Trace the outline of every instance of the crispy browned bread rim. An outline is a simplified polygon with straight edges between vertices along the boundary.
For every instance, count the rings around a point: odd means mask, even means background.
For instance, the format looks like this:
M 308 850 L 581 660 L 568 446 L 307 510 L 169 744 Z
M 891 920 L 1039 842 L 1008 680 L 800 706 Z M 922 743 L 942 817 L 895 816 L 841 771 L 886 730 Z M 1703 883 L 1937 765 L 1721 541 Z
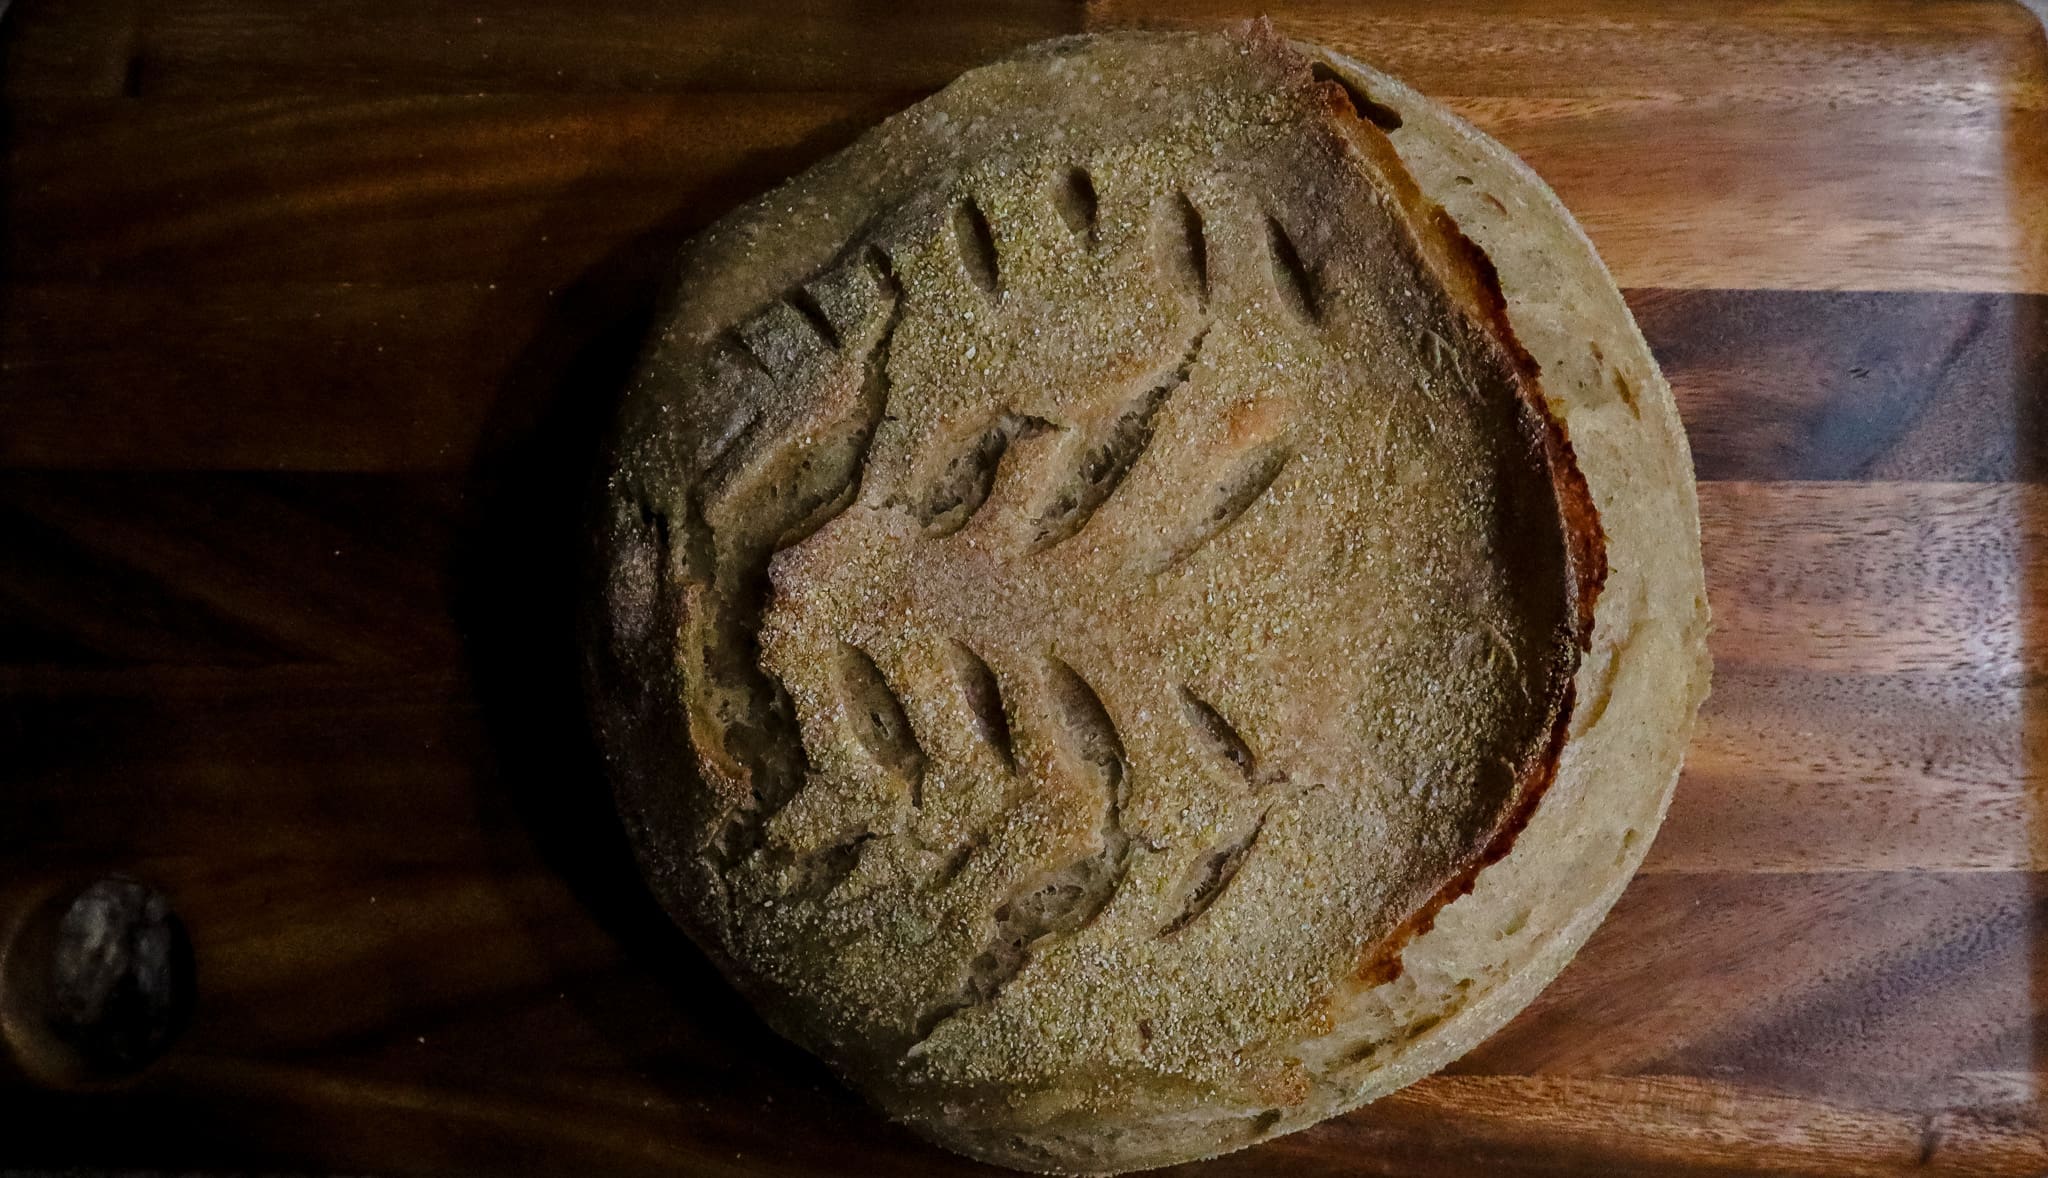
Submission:
M 1349 142 L 1370 160 L 1402 205 L 1419 250 L 1435 276 L 1465 312 L 1494 340 L 1509 362 L 1521 410 L 1518 421 L 1524 445 L 1540 454 L 1554 494 L 1565 545 L 1565 585 L 1570 632 L 1564 636 L 1567 655 L 1553 665 L 1545 703 L 1546 735 L 1517 768 L 1512 802 L 1469 862 L 1374 947 L 1361 962 L 1356 979 L 1367 985 L 1391 981 L 1401 974 L 1401 952 L 1416 937 L 1429 931 L 1442 908 L 1472 890 L 1480 871 L 1506 857 L 1554 780 L 1572 720 L 1575 677 L 1581 655 L 1591 649 L 1597 601 L 1607 575 L 1606 540 L 1586 479 L 1578 466 L 1565 423 L 1552 412 L 1540 384 L 1540 366 L 1514 333 L 1497 270 L 1487 253 L 1467 236 L 1447 212 L 1425 196 L 1395 152 L 1385 130 L 1358 108 L 1365 99 L 1333 73 L 1317 68 L 1318 90 Z M 1239 34 L 1255 42 L 1280 37 L 1265 17 L 1243 25 Z

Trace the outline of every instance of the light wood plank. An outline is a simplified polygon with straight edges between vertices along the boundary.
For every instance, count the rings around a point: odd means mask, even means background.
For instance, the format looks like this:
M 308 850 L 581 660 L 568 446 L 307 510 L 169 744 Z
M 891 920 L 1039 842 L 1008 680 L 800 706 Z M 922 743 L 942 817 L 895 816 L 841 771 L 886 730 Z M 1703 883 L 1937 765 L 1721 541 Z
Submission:
M 2048 187 L 2040 160 L 2048 112 L 2003 108 L 1994 102 L 1848 105 L 1806 101 L 1721 106 L 1661 98 L 1534 101 L 1440 95 L 1446 104 L 1515 151 L 1555 189 L 1623 286 L 2048 292 Z
M 2048 669 L 2048 657 L 2037 639 L 2035 609 L 2048 562 L 2048 489 L 2034 485 L 1719 483 L 1701 488 L 1702 540 L 1714 613 L 1714 649 L 1719 663 L 1732 669 L 1874 673 L 1983 674 L 2013 681 Z
M 1208 27 L 1265 13 L 1285 32 L 1376 64 L 1443 102 L 1523 156 L 1560 194 L 1625 286 L 2048 291 L 2048 46 L 2037 23 L 2018 5 L 1979 3 L 1681 3 L 1646 6 L 1603 0 L 1561 6 L 1494 3 L 1454 6 L 1425 2 L 1247 5 L 1228 0 L 1107 0 L 1090 8 L 1091 27 Z
M 1297 1173 L 1343 1173 L 1335 1159 L 1363 1159 L 1368 1173 L 1541 1175 L 1565 1172 L 1683 1175 L 1797 1175 L 1803 1178 L 1871 1178 L 1903 1172 L 2013 1178 L 2036 1174 L 2047 1161 L 2033 1075 L 1989 1077 L 1930 1110 L 1867 1109 L 1761 1091 L 1736 1079 L 1690 1080 L 1657 1075 L 1587 1078 L 1534 1077 L 1513 1079 L 1439 1076 L 1315 1133 L 1292 1150 L 1283 1145 L 1269 1162 Z
M 1130 27 L 1212 27 L 1265 14 L 1286 34 L 1329 46 L 1393 72 L 1429 94 L 1544 98 L 1647 95 L 1810 99 L 1879 103 L 1974 99 L 1988 89 L 2029 102 L 2038 100 L 2048 79 L 2038 74 L 2039 30 L 2021 6 L 1996 0 L 1670 0 L 1650 7 L 1624 0 L 1572 0 L 1568 3 L 1487 0 L 1451 5 L 1425 0 L 1271 0 L 1255 5 L 1236 0 L 1097 0 L 1089 6 L 1090 30 Z
M 1719 669 L 1667 821 L 1643 870 L 1657 872 L 1730 868 L 1752 871 L 1937 868 L 1950 871 L 2048 869 L 2048 814 L 2043 814 L 2043 766 L 2048 734 L 2033 718 L 2048 710 L 2048 691 L 2039 683 L 1988 672 L 1877 674 L 1723 668 Z

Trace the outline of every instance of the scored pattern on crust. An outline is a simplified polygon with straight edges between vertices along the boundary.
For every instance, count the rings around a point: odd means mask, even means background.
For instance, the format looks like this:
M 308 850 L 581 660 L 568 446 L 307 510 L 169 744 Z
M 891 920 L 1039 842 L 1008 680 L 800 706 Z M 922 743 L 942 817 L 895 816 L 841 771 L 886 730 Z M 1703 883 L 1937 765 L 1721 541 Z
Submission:
M 1440 187 L 1388 130 L 1435 151 L 1440 114 L 1384 79 L 1360 81 L 1254 26 L 1245 34 L 1120 36 L 1059 41 L 972 75 L 698 238 L 626 409 L 602 537 L 606 582 L 591 653 L 601 725 L 628 827 L 661 901 L 769 1021 L 917 1131 L 983 1159 L 1087 1173 L 1175 1162 L 1303 1127 L 1461 1051 L 1582 936 L 1592 890 L 1530 869 L 1556 839 L 1550 817 L 1497 869 L 1557 771 L 1568 816 L 1588 761 L 1557 767 L 1562 732 L 1613 724 L 1623 705 L 1605 640 L 1569 692 L 1601 582 L 1602 533 L 1566 439 L 1505 316 L 1489 259 L 1463 239 L 1504 202 Z M 1526 563 L 1563 522 L 1565 616 L 1488 609 L 1488 575 L 1559 592 L 1552 565 Z M 1137 324 L 1086 363 L 1018 379 L 1016 354 Z M 1453 519 L 1400 504 L 1462 468 L 1494 477 L 1455 490 L 1483 510 Z M 1471 408 L 1519 403 L 1526 411 L 1502 448 L 1470 445 L 1456 419 Z M 1597 403 L 1668 423 L 1649 357 L 1632 354 L 1631 389 Z M 1023 599 L 960 611 L 873 590 L 888 583 Z M 1407 642 L 1409 608 L 1469 601 L 1455 629 Z M 1580 376 L 1536 339 L 1555 406 L 1576 403 Z M 1072 607 L 1112 565 L 1135 594 L 1092 612 Z M 1266 591 L 1290 577 L 1319 582 L 1315 601 L 1357 601 L 1333 614 Z M 1637 813 L 1614 861 L 1623 874 L 1641 853 Z M 1475 171 L 1519 216 L 1538 202 Z M 955 558 L 861 559 L 862 545 Z M 1571 869 L 1588 879 L 1608 849 L 1592 843 Z M 1597 425 L 1583 439 L 1595 464 L 1613 457 Z M 1472 551 L 1436 541 L 1477 534 L 1503 546 Z M 1454 716 L 1514 740 L 1474 740 Z M 1532 454 L 1548 482 L 1521 478 Z
M 700 840 L 700 856 L 711 879 L 760 850 L 763 825 L 801 788 L 803 771 L 786 692 L 758 666 L 759 593 L 772 552 L 802 541 L 848 505 L 857 492 L 869 442 L 889 400 L 888 357 L 901 310 L 902 292 L 887 251 L 871 245 L 828 276 L 835 300 L 855 306 L 865 345 L 852 349 L 813 288 L 825 278 L 752 314 L 721 336 L 728 343 L 707 361 L 713 370 L 736 363 L 771 381 L 817 369 L 837 370 L 853 395 L 825 403 L 823 429 L 792 442 L 772 428 L 765 407 L 751 404 L 707 456 L 704 475 L 692 490 L 687 514 L 693 571 L 712 591 L 699 595 L 701 616 L 683 653 L 695 672 L 698 697 L 717 701 L 693 717 L 692 732 L 699 756 L 714 758 L 711 777 L 733 781 L 743 792 Z M 842 877 L 863 838 L 824 851 L 825 869 L 802 863 L 803 889 L 817 892 L 820 878 Z M 776 316 L 801 318 L 813 345 L 807 356 L 790 343 L 792 333 L 774 329 Z M 888 691 L 867 655 L 849 647 L 870 673 L 868 687 Z M 867 300 L 845 292 L 866 282 Z M 886 731 L 908 737 L 907 723 Z M 922 763 L 906 753 L 899 764 Z M 884 740 L 880 722 L 870 735 Z
M 1377 973 L 1515 824 L 1548 777 L 1541 733 L 1563 714 L 1577 634 L 1539 598 L 1573 593 L 1541 550 L 1559 526 L 1540 470 L 1558 460 L 1490 322 L 1435 276 L 1441 242 L 1407 245 L 1418 215 L 1384 190 L 1330 171 L 1329 140 L 1262 138 L 1277 154 L 1232 162 L 1229 124 L 1195 129 L 1188 156 L 1103 155 L 1090 139 L 1018 156 L 998 137 L 928 189 L 890 189 L 880 207 L 786 202 L 849 225 L 850 243 L 743 316 L 680 318 L 657 409 L 676 412 L 680 502 L 666 511 L 657 468 L 639 515 L 672 576 L 679 693 L 697 773 L 635 787 L 691 793 L 655 833 L 691 839 L 697 867 L 661 881 L 668 901 L 785 1030 L 858 1074 L 944 1084 L 976 1043 L 1058 1053 L 1044 1067 L 1225 1078 L 1235 1053 L 1192 1030 L 1232 1023 L 1244 986 L 1295 1004 L 1258 1015 L 1311 1024 L 1331 981 Z M 1143 1048 L 1036 1038 L 1062 992 L 1099 1010 L 1142 1014 Z M 752 248 L 774 256 L 773 215 L 763 205 L 696 279 L 713 285 Z
M 1116 489 L 1151 442 L 1156 417 L 1168 398 L 1186 383 L 1198 359 L 1207 328 L 1196 332 L 1185 356 L 1164 379 L 1132 399 L 1087 446 L 1075 471 L 1062 483 L 1063 489 L 1037 517 L 1033 548 L 1043 550 L 1076 535 Z
M 1198 319 L 1178 356 L 1095 426 L 1001 410 L 926 482 L 892 492 L 884 506 L 911 514 L 925 540 L 942 540 L 968 528 L 985 507 L 1014 450 L 1047 434 L 1073 434 L 1064 471 L 1034 473 L 1042 493 L 1004 509 L 1023 518 L 997 525 L 1021 539 L 1021 556 L 1042 555 L 1083 535 L 1152 445 L 1161 413 L 1201 364 L 1210 322 Z M 1029 690 L 1052 705 L 1046 740 L 1066 749 L 1069 770 L 1091 780 L 1102 801 L 1095 851 L 1020 883 L 993 911 L 994 931 L 949 996 L 916 1020 L 920 1039 L 957 1011 L 990 1000 L 1022 968 L 1040 941 L 1084 928 L 1110 903 L 1128 866 L 1133 841 L 1120 820 L 1128 778 L 1127 754 L 1111 713 L 1086 677 L 1050 650 L 1039 650 Z M 855 501 L 871 435 L 887 409 L 889 349 L 903 302 L 887 253 L 872 247 L 850 264 L 871 271 L 888 308 L 861 358 L 860 408 L 833 428 L 852 439 L 834 473 L 804 496 L 811 506 L 777 529 L 763 527 L 762 490 L 815 479 L 819 465 L 796 453 L 817 435 L 777 433 L 766 415 L 752 413 L 712 461 L 702 486 L 707 515 L 724 515 L 742 537 L 721 546 L 742 561 L 718 570 L 715 581 L 757 583 L 775 557 L 825 528 Z M 742 725 L 716 724 L 699 733 L 738 753 L 750 788 L 710 843 L 712 868 L 727 872 L 751 855 L 766 854 L 782 868 L 785 899 L 819 898 L 846 881 L 878 831 L 863 830 L 810 853 L 780 852 L 764 843 L 763 829 L 797 794 L 805 770 L 797 760 L 764 756 L 775 745 L 797 750 L 797 708 L 773 675 L 742 684 L 751 702 Z M 1170 572 L 1238 522 L 1275 483 L 1293 455 L 1284 420 L 1268 419 L 1212 457 L 1212 473 L 1196 482 L 1178 519 L 1162 521 L 1151 544 L 1124 556 L 1135 576 Z M 923 808 L 928 758 L 899 688 L 861 646 L 844 640 L 833 657 L 833 696 L 852 742 L 901 789 L 912 811 Z M 845 285 L 830 272 L 755 313 L 725 334 L 764 375 L 780 384 L 816 360 L 809 351 L 843 352 L 858 329 L 843 330 L 814 287 Z M 1156 280 L 1200 309 L 1209 302 L 1211 257 L 1203 216 L 1185 193 L 1176 193 L 1153 209 L 1151 239 Z M 976 734 L 1010 773 L 1017 773 L 1012 711 L 1001 675 L 959 635 L 952 635 L 944 656 Z M 963 277 L 986 298 L 1000 300 L 1004 281 L 994 225 L 971 194 L 951 203 L 944 222 Z M 1226 889 L 1255 843 L 1270 801 L 1247 831 L 1232 835 L 1203 857 L 1163 935 L 1178 932 L 1200 917 Z M 1267 216 L 1265 245 L 1277 303 L 1307 330 L 1319 322 L 1315 275 L 1277 220 Z M 1189 717 L 1188 741 L 1233 766 L 1251 786 L 1285 779 L 1255 767 L 1244 737 L 1186 685 L 1174 685 Z M 1100 199 L 1086 168 L 1077 165 L 1060 170 L 1045 189 L 1048 201 L 1083 248 L 1094 249 Z M 976 845 L 972 840 L 950 851 L 933 872 L 940 881 L 958 872 Z M 810 345 L 793 349 L 775 321 L 794 312 Z M 776 479 L 745 475 L 780 457 L 784 473 Z M 729 626 L 759 627 L 755 615 L 721 618 Z
M 726 333 L 760 374 L 780 387 L 822 382 L 840 393 L 790 399 L 813 415 L 752 413 L 709 467 L 700 489 L 706 517 L 722 517 L 716 581 L 742 588 L 763 583 L 778 558 L 839 522 L 859 495 L 873 434 L 889 412 L 891 345 L 905 300 L 887 252 L 872 246 L 753 314 Z M 943 541 L 969 530 L 1009 536 L 1023 558 L 1046 554 L 1085 535 L 1152 446 L 1162 414 L 1201 365 L 1213 319 L 1199 318 L 1178 355 L 1094 426 L 1001 408 L 924 482 L 901 485 L 879 500 L 880 510 L 907 513 L 917 524 L 917 545 Z M 1131 766 L 1111 711 L 1086 676 L 1043 647 L 1021 689 L 1050 706 L 1041 741 L 1066 749 L 1065 770 L 1091 782 L 1101 813 L 1093 851 L 1020 882 L 993 910 L 993 932 L 951 993 L 915 1019 L 918 1041 L 957 1012 L 993 999 L 1046 939 L 1084 929 L 1110 904 L 1129 866 L 1134 841 L 1121 822 Z M 849 880 L 883 829 L 860 829 L 813 851 L 772 846 L 764 830 L 816 774 L 797 735 L 805 710 L 750 649 L 765 616 L 743 606 L 709 627 L 731 690 L 747 706 L 699 730 L 739 767 L 748 789 L 709 843 L 712 869 L 724 874 L 756 854 L 777 867 L 784 900 L 820 899 Z M 1296 452 L 1286 415 L 1262 411 L 1235 425 L 1171 517 L 1157 521 L 1144 545 L 1126 545 L 1120 561 L 1140 578 L 1168 575 L 1234 526 L 1280 479 Z M 1274 807 L 1313 783 L 1290 787 L 1285 770 L 1260 765 L 1247 738 L 1186 683 L 1174 684 L 1190 747 L 1231 767 L 1260 800 L 1248 819 L 1194 857 L 1175 907 L 1157 927 L 1162 938 L 1181 934 L 1213 908 L 1258 846 Z M 862 646 L 842 635 L 832 656 L 830 706 L 846 718 L 839 729 L 900 792 L 912 812 L 925 808 L 930 758 L 900 684 Z M 1210 311 L 1214 259 L 1205 217 L 1185 191 L 1157 203 L 1149 236 L 1154 279 L 1201 310 Z M 1014 689 L 962 633 L 951 633 L 943 656 L 976 734 L 1010 774 L 1018 774 Z M 1319 271 L 1276 215 L 1265 213 L 1258 236 L 1274 307 L 1300 331 L 1322 330 L 1329 298 Z M 971 192 L 949 203 L 942 223 L 963 281 L 983 299 L 999 305 L 1007 282 L 996 226 Z M 1101 199 L 1087 169 L 1075 164 L 1055 171 L 1043 196 L 1083 249 L 1096 248 Z M 949 849 L 932 872 L 940 882 L 962 871 L 982 835 Z M 869 275 L 869 305 L 850 316 L 842 293 L 850 270 Z M 985 519 L 1000 480 L 1012 476 L 1026 488 Z M 774 609 L 803 601 L 804 589 L 783 586 Z M 1054 451 L 1065 469 L 1016 472 L 1020 462 L 1046 466 Z

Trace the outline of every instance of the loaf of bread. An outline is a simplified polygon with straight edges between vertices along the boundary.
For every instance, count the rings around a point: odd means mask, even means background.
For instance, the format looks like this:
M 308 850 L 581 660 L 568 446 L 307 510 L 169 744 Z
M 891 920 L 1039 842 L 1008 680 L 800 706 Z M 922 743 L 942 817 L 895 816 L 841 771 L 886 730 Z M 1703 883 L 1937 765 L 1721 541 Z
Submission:
M 1213 1155 L 1310 1125 L 1428 1074 L 1500 1027 L 1564 966 L 1623 888 L 1661 819 L 1709 672 L 1690 456 L 1667 388 L 1602 263 L 1550 192 L 1503 148 L 1390 78 L 1255 24 L 1220 34 L 1118 34 L 1051 41 L 967 75 L 695 239 L 622 411 L 603 497 L 588 645 L 594 710 L 622 813 L 659 899 L 773 1027 L 816 1053 L 890 1115 L 948 1148 L 1025 1170 L 1101 1174 Z

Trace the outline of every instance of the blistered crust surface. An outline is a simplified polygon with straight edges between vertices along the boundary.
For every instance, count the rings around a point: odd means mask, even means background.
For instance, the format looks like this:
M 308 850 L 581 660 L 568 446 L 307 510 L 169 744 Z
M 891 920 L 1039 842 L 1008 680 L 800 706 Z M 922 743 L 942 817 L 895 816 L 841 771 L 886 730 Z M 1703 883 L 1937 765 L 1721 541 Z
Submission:
M 1065 42 L 975 73 L 701 238 L 625 416 L 603 540 L 604 591 L 593 661 L 606 748 L 649 875 L 670 909 L 781 1030 L 819 1051 L 890 1110 L 955 1148 L 1030 1168 L 1107 1170 L 1213 1153 L 1328 1116 L 1449 1037 L 1385 1023 L 1403 989 L 1427 993 L 1412 967 L 1390 983 L 1389 955 L 1501 851 L 1552 774 L 1572 689 L 1613 711 L 1615 683 L 1574 675 L 1596 586 L 1584 574 L 1599 523 L 1572 519 L 1576 469 L 1563 442 L 1573 392 L 1536 391 L 1507 272 L 1509 326 L 1488 321 L 1484 275 L 1466 268 L 1383 135 L 1300 59 L 1259 31 L 1239 38 L 1121 37 Z M 1444 943 L 1502 870 L 1528 858 L 1547 803 L 1509 855 L 1408 950 Z M 1492 988 L 1468 977 L 1452 999 L 1476 1007 Z

